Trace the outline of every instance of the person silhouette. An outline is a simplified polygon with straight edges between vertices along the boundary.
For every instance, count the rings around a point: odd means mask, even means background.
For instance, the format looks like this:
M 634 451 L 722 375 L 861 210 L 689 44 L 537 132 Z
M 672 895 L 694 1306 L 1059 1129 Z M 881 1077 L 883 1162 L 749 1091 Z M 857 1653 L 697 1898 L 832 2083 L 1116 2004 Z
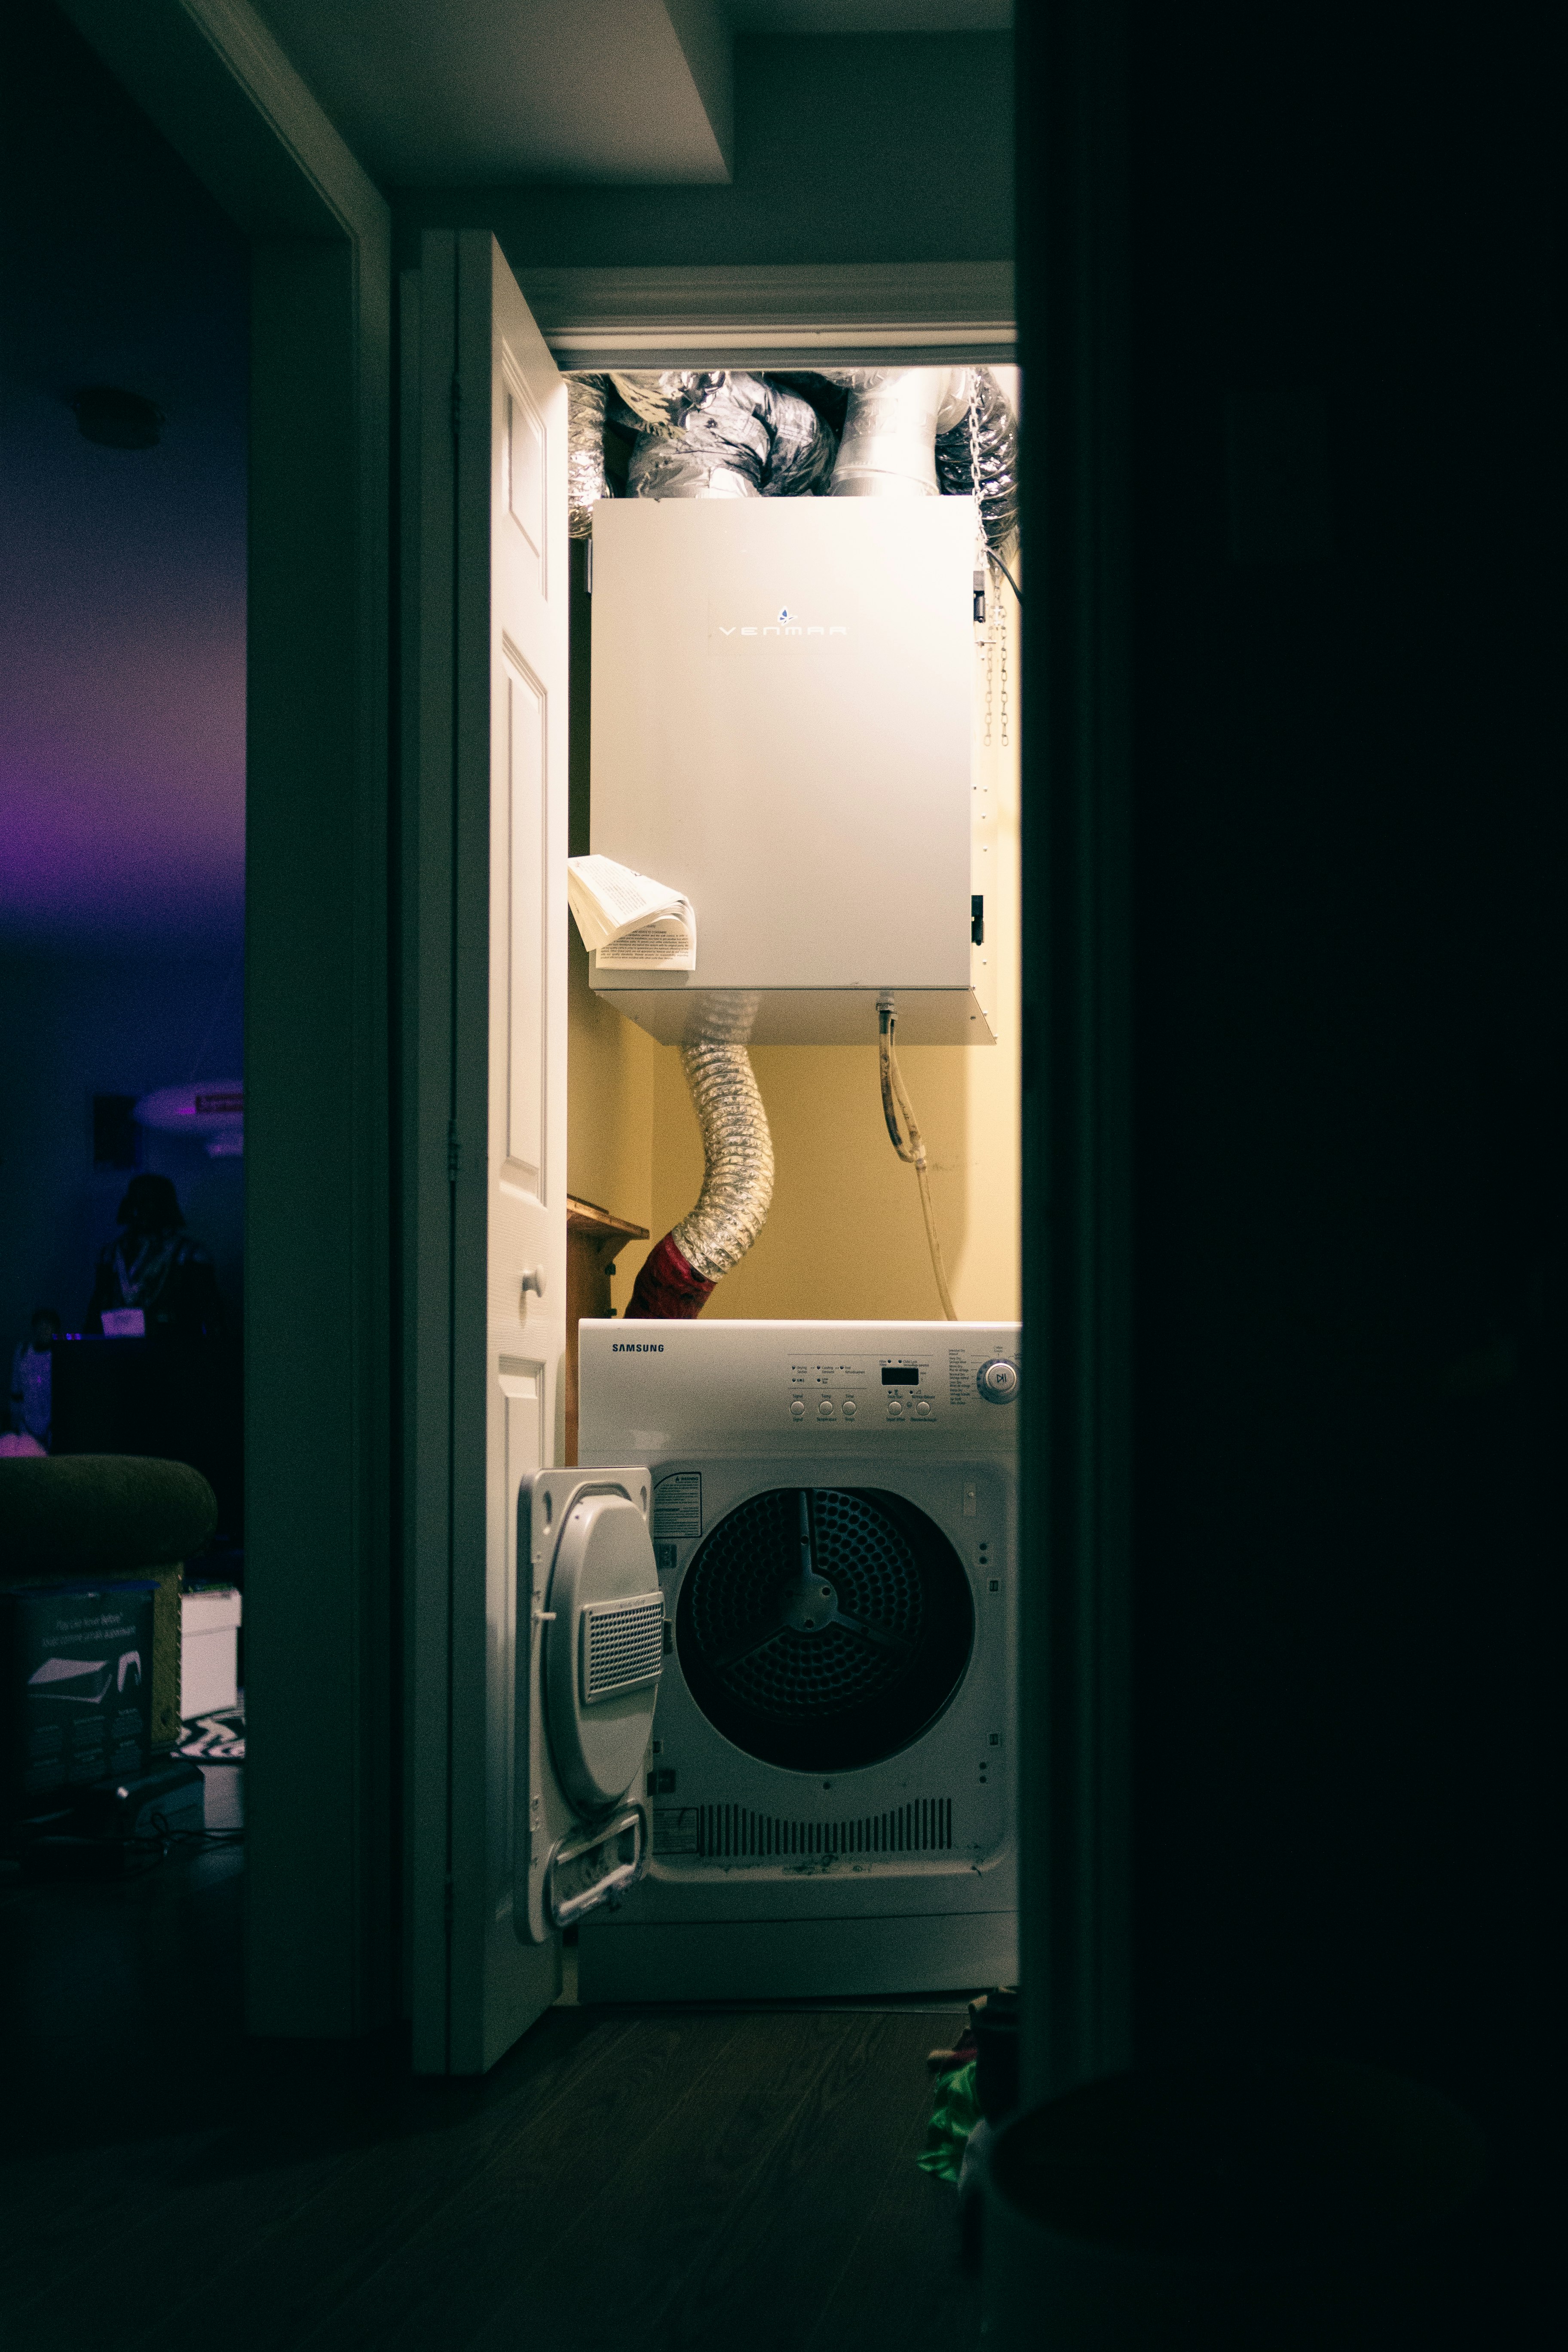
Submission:
M 100 1248 L 88 1316 L 88 1328 L 101 1331 L 104 1313 L 140 1310 L 145 1335 L 186 1338 L 215 1336 L 222 1327 L 222 1308 L 211 1255 L 188 1234 L 174 1185 L 168 1176 L 147 1172 L 133 1176 L 117 1212 L 121 1233 Z

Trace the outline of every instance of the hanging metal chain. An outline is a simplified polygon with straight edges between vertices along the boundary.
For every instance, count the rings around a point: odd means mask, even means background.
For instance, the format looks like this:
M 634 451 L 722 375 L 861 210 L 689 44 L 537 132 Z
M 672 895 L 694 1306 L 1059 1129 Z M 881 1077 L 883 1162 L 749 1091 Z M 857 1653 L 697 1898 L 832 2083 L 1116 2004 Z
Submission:
M 968 385 L 967 422 L 972 473 L 972 495 L 974 502 L 977 544 L 983 548 L 984 544 L 984 523 L 981 506 L 982 486 L 980 422 L 980 373 L 977 368 L 967 370 Z
M 984 743 L 989 749 L 993 740 L 998 621 L 998 584 L 986 540 L 981 502 L 980 370 L 967 370 L 968 392 L 966 417 L 971 464 L 971 488 L 975 526 L 976 577 L 986 581 L 984 634 L 985 690 Z M 1004 719 L 1003 741 L 1007 740 Z

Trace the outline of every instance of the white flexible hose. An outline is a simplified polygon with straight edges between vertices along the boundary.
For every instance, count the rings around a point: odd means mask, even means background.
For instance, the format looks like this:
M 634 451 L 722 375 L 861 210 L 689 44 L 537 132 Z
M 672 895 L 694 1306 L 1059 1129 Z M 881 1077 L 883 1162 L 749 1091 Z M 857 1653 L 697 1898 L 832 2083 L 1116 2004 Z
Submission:
M 951 1320 L 958 1319 L 944 1270 L 931 1193 L 925 1149 L 897 1059 L 894 1043 L 896 1017 L 889 1006 L 879 1007 L 879 1066 L 884 1115 L 889 1136 L 900 1159 L 914 1166 L 932 1270 L 944 1318 Z M 900 1114 L 906 1134 L 900 1134 Z
M 691 1212 L 672 1229 L 671 1238 L 696 1275 L 715 1281 L 737 1263 L 760 1234 L 771 1202 L 774 1171 L 770 1129 L 745 1046 L 707 1041 L 682 1048 L 682 1064 L 702 1134 L 706 1170 L 700 1196 Z

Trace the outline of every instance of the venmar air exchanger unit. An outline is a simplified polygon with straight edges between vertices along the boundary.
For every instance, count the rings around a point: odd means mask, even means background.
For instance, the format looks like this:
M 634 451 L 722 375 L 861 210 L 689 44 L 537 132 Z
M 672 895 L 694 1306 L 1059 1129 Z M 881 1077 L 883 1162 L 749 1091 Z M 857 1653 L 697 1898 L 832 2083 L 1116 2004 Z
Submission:
M 879 1003 L 893 1003 L 902 1043 L 992 1044 L 994 1038 L 972 984 L 975 882 L 972 875 L 975 522 L 968 499 L 801 498 L 606 500 L 594 509 L 592 849 L 683 893 L 696 911 L 696 969 L 656 971 L 594 958 L 593 988 L 662 1042 L 871 1043 L 877 1038 Z

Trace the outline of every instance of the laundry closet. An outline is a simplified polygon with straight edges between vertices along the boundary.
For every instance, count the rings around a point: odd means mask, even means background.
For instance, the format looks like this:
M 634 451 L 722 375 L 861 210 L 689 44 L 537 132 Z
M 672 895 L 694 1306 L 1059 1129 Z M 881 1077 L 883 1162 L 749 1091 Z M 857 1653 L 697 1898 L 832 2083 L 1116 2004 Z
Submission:
M 976 363 L 613 369 L 563 380 L 489 238 L 431 236 L 405 301 L 405 530 L 418 530 L 418 656 L 404 709 L 425 830 L 412 929 L 450 955 L 422 969 L 418 1023 L 458 1040 L 445 1128 L 423 1107 L 431 1178 L 416 1226 L 416 1275 L 449 1304 L 447 1346 L 413 1372 L 456 1399 L 423 1464 L 426 1519 L 447 1569 L 411 1594 L 409 1928 L 416 2063 L 458 2072 L 488 2065 L 558 1991 L 569 1937 L 583 2000 L 764 1999 L 969 1990 L 1015 1978 L 1016 1426 L 1018 1389 L 1017 380 Z

